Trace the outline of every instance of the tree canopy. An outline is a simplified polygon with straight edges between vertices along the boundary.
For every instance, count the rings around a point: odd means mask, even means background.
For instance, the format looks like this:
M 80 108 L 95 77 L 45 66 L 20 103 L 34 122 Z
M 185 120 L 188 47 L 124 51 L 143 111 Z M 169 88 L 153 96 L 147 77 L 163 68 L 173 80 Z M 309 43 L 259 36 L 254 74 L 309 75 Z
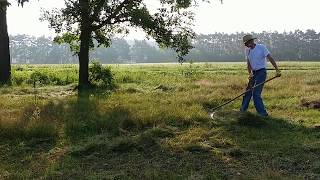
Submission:
M 159 8 L 153 13 L 148 9 L 144 0 L 65 0 L 65 7 L 61 9 L 55 9 L 51 11 L 44 11 L 42 18 L 44 20 L 48 20 L 51 28 L 53 28 L 58 35 L 55 39 L 56 42 L 70 44 L 71 49 L 77 53 L 79 57 L 79 85 L 89 85 L 88 76 L 89 48 L 94 48 L 94 40 L 98 41 L 98 46 L 109 47 L 112 39 L 115 35 L 120 33 L 124 34 L 128 34 L 130 30 L 129 27 L 140 28 L 150 37 L 154 38 L 157 43 L 163 47 L 172 47 L 176 52 L 180 60 L 187 54 L 192 47 L 189 41 L 194 37 L 194 33 L 191 28 L 194 15 L 188 8 L 194 5 L 196 1 L 192 0 L 159 0 Z
M 56 42 L 70 44 L 73 51 L 79 53 L 80 47 L 80 41 L 81 25 L 85 20 L 89 25 L 88 27 L 91 32 L 90 44 L 90 48 L 94 47 L 93 39 L 97 40 L 99 46 L 102 45 L 106 47 L 110 46 L 112 38 L 117 34 L 121 33 L 126 34 L 130 33 L 129 27 L 138 27 L 145 31 L 148 36 L 154 38 L 161 46 L 174 48 L 180 56 L 187 54 L 189 49 L 193 47 L 187 41 L 194 37 L 194 34 L 191 28 L 193 17 L 193 12 L 184 9 L 192 5 L 192 0 L 181 0 L 177 1 L 167 0 L 159 0 L 161 7 L 158 8 L 158 11 L 153 14 L 148 10 L 143 0 L 90 0 L 92 1 L 65 0 L 66 7 L 61 9 L 55 9 L 52 11 L 45 11 L 42 17 L 43 20 L 48 20 L 50 23 L 50 27 L 53 28 L 58 35 L 55 39 Z M 83 7 L 87 5 L 88 16 L 86 20 L 82 18 L 83 10 Z

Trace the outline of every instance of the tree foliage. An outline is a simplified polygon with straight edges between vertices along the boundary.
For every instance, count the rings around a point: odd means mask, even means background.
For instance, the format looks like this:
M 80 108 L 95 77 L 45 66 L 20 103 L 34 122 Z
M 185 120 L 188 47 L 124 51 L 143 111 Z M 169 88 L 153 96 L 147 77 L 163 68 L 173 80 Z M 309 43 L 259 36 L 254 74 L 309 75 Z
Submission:
M 112 37 L 120 33 L 125 34 L 129 34 L 129 27 L 140 28 L 150 37 L 154 38 L 160 46 L 173 48 L 177 53 L 179 59 L 186 55 L 192 47 L 189 40 L 194 37 L 194 33 L 191 28 L 194 14 L 187 8 L 193 5 L 194 0 L 159 0 L 160 5 L 155 13 L 151 13 L 147 7 L 144 0 L 65 0 L 65 7 L 61 9 L 54 9 L 52 12 L 44 11 L 42 19 L 49 21 L 50 27 L 54 29 L 58 35 L 55 39 L 56 42 L 70 44 L 70 47 L 79 55 L 79 87 L 89 85 L 88 77 L 89 49 L 94 48 L 94 40 L 98 41 L 98 46 L 102 45 L 106 47 L 110 46 Z
M 29 2 L 29 0 L 17 0 L 18 4 L 19 5 L 23 6 L 25 2 Z
M 158 44 L 164 47 L 171 47 L 175 49 L 180 56 L 186 55 L 191 47 L 189 40 L 195 36 L 190 26 L 192 25 L 193 15 L 192 11 L 184 10 L 192 5 L 192 0 L 180 0 L 176 1 L 170 0 L 159 0 L 162 6 L 153 14 L 148 10 L 143 0 L 88 0 L 88 16 L 90 34 L 90 48 L 94 47 L 94 39 L 98 42 L 98 46 L 102 46 L 109 47 L 112 39 L 115 35 L 120 33 L 125 34 L 129 34 L 129 27 L 137 27 L 145 31 L 148 36 L 154 38 Z M 50 27 L 54 29 L 58 35 L 55 39 L 56 42 L 70 44 L 73 51 L 79 53 L 81 27 L 80 27 L 84 20 L 81 16 L 82 12 L 81 5 L 81 1 L 75 0 L 65 0 L 66 7 L 61 9 L 55 9 L 52 11 L 45 11 L 41 19 L 50 21 Z

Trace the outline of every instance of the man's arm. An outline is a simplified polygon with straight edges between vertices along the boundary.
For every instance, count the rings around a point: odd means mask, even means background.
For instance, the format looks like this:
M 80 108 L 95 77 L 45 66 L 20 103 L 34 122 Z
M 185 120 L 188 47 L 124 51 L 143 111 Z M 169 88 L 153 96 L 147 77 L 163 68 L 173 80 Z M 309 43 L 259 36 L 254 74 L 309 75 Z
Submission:
M 271 63 L 274 67 L 276 71 L 276 76 L 280 77 L 281 75 L 281 73 L 277 65 L 277 64 L 273 58 L 269 53 L 267 56 L 267 58 Z
M 251 66 L 249 61 L 247 58 L 247 68 L 249 76 L 249 78 L 250 80 L 253 76 L 253 74 Z

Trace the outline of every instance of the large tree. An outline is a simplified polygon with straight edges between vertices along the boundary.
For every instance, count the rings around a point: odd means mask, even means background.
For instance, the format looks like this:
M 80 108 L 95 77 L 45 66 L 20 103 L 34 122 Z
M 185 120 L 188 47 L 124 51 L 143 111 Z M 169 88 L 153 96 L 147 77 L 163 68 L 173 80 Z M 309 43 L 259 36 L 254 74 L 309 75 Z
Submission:
M 79 88 L 85 87 L 89 85 L 88 76 L 89 50 L 94 47 L 93 39 L 97 40 L 98 44 L 106 47 L 110 46 L 112 37 L 116 34 L 120 33 L 129 34 L 129 27 L 134 27 L 139 28 L 146 32 L 147 36 L 155 39 L 157 43 L 164 47 L 171 47 L 177 52 L 177 56 L 181 60 L 183 56 L 187 54 L 192 47 L 189 42 L 194 35 L 194 33 L 190 27 L 193 20 L 193 13 L 187 9 L 195 4 L 196 0 L 158 0 L 159 8 L 153 13 L 148 9 L 144 0 L 65 0 L 65 7 L 61 9 L 55 9 L 51 11 L 45 11 L 41 19 L 48 20 L 51 28 L 55 29 L 57 36 L 54 41 L 61 43 L 66 43 L 70 44 L 71 49 L 77 53 L 79 58 Z
M 11 70 L 10 61 L 9 42 L 9 38 L 7 28 L 7 22 L 6 18 L 7 6 L 10 4 L 5 0 L 0 0 L 0 83 L 2 84 L 6 83 L 10 81 Z
M 0 84 L 4 84 L 10 82 L 11 74 L 11 67 L 10 56 L 9 43 L 9 39 L 7 27 L 7 16 L 6 18 L 7 12 L 7 7 L 11 4 L 6 0 L 0 0 Z M 27 0 L 17 0 L 17 1 L 19 5 L 23 5 L 23 3 L 29 1 Z

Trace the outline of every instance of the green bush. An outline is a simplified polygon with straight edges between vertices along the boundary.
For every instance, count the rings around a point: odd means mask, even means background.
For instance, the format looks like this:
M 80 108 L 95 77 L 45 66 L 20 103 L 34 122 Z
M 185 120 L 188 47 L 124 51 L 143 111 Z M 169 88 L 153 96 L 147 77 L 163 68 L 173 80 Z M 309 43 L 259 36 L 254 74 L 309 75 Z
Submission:
M 12 79 L 12 83 L 19 86 L 20 85 L 22 85 L 25 79 L 25 77 L 21 76 L 13 76 Z
M 89 68 L 89 80 L 91 84 L 98 87 L 102 87 L 110 89 L 113 89 L 115 86 L 113 75 L 110 67 L 103 67 L 102 64 L 96 61 L 92 61 Z
M 27 82 L 29 84 L 35 84 L 39 83 L 41 85 L 46 85 L 50 84 L 50 80 L 48 75 L 43 72 L 37 71 L 33 72 L 30 76 L 30 77 Z

